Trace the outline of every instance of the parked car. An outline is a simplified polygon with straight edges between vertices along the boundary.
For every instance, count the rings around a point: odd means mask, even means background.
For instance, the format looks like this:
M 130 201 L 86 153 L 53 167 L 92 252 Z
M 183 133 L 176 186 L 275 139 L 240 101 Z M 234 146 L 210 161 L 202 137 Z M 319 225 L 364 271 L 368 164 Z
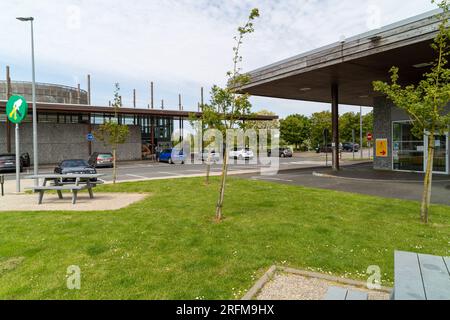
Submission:
M 220 154 L 218 153 L 214 150 L 209 151 L 207 150 L 203 150 L 201 154 L 199 154 L 199 160 L 206 162 L 209 158 L 211 162 L 214 163 L 220 162 L 221 158 L 220 159 Z
M 112 168 L 114 165 L 113 159 L 114 161 L 113 155 L 110 153 L 102 153 L 96 152 L 91 155 L 91 156 L 88 161 L 89 165 L 96 168 L 104 168 L 104 167 L 108 168 Z
M 342 148 L 343 151 L 346 152 L 353 152 L 353 149 L 356 153 L 357 152 L 361 149 L 360 148 L 359 144 L 355 144 L 347 142 L 345 143 L 343 143 Z
M 254 154 L 252 150 L 248 148 L 234 148 L 231 152 L 230 150 L 229 157 L 232 158 L 242 160 L 251 160 L 254 158 Z
M 186 158 L 184 154 L 183 150 L 179 150 L 171 148 L 169 149 L 165 149 L 159 153 L 158 158 L 158 162 L 166 162 L 170 164 L 180 163 L 184 165 Z
M 58 164 L 58 166 L 54 169 L 54 173 L 57 174 L 63 174 L 67 175 L 74 174 L 96 174 L 97 172 L 95 168 L 89 164 L 86 160 L 78 159 L 75 159 L 71 160 L 65 160 Z M 74 179 L 66 179 L 66 181 L 76 180 Z M 91 180 L 95 181 L 98 179 L 93 179 Z
M 1 154 L 0 157 L 0 172 L 15 172 L 16 166 L 15 162 L 16 158 L 15 154 Z M 30 167 L 31 163 L 30 157 L 28 153 L 25 153 L 20 156 L 20 172 L 23 172 L 23 168 Z
M 0 154 L 0 172 L 15 172 L 16 170 L 16 155 L 14 154 Z M 23 172 L 23 160 L 21 156 L 20 167 L 20 172 Z
M 316 149 L 316 153 L 332 153 L 333 150 L 332 145 L 333 144 L 328 144 L 327 146 L 323 145 L 317 148 Z M 342 150 L 343 146 L 341 143 L 339 147 L 341 151 Z
M 289 158 L 293 157 L 293 153 L 291 149 L 289 148 L 280 147 L 279 150 L 279 156 L 282 158 Z

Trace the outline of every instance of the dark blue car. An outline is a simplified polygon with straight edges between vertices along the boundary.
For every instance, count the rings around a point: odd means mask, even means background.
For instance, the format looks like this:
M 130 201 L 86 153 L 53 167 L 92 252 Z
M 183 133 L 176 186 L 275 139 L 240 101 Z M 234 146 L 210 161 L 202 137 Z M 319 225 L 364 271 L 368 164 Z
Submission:
M 185 156 L 183 150 L 170 149 L 166 149 L 159 153 L 158 160 L 160 162 L 166 162 L 170 164 L 180 163 L 183 164 L 185 163 Z

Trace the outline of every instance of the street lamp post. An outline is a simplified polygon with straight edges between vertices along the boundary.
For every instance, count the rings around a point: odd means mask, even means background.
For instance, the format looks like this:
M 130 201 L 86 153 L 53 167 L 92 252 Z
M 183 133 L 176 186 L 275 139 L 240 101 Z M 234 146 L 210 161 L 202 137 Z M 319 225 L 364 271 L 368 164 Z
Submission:
M 33 107 L 32 111 L 33 123 L 33 155 L 34 175 L 37 176 L 38 174 L 38 153 L 37 130 L 37 121 L 36 98 L 36 94 L 35 71 L 35 65 L 34 42 L 34 31 L 33 27 L 34 17 L 18 17 L 17 20 L 24 22 L 31 22 L 31 38 L 32 72 L 32 103 Z M 35 185 L 39 184 L 38 183 L 38 179 L 35 180 Z

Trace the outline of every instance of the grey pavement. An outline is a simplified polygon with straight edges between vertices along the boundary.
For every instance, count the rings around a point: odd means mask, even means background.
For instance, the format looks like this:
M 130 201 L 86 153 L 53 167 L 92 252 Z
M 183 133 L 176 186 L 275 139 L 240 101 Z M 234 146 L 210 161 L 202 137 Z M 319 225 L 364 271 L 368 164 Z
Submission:
M 281 171 L 277 175 L 271 176 L 252 175 L 252 174 L 241 175 L 242 178 L 267 181 L 277 183 L 340 191 L 391 198 L 403 199 L 419 201 L 421 200 L 423 188 L 423 175 L 415 173 L 410 173 L 382 171 L 373 170 L 371 163 L 346 166 L 341 172 L 335 174 L 330 169 L 322 168 L 304 168 Z M 450 177 L 443 175 L 434 175 L 432 194 L 432 203 L 439 204 L 450 205 Z

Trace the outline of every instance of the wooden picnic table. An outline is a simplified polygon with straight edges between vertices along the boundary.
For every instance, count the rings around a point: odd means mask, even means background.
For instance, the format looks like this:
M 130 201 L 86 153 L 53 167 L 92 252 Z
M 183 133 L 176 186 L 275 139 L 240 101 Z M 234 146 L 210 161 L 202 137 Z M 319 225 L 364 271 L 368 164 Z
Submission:
M 443 257 L 399 251 L 395 251 L 395 286 L 393 296 L 393 300 L 450 300 L 450 257 Z
M 103 174 L 41 174 L 37 175 L 33 175 L 26 178 L 32 179 L 43 180 L 43 184 L 36 187 L 31 187 L 30 189 L 39 194 L 38 204 L 42 204 L 43 196 L 46 191 L 56 191 L 60 199 L 63 199 L 62 191 L 69 190 L 72 192 L 72 203 L 75 204 L 77 200 L 77 195 L 79 191 L 86 189 L 88 190 L 91 199 L 95 198 L 93 194 L 93 189 L 96 185 L 104 183 L 100 180 L 96 180 L 105 175 Z M 52 185 L 48 186 L 47 183 L 52 181 Z M 73 182 L 69 182 L 66 180 L 74 180 Z

